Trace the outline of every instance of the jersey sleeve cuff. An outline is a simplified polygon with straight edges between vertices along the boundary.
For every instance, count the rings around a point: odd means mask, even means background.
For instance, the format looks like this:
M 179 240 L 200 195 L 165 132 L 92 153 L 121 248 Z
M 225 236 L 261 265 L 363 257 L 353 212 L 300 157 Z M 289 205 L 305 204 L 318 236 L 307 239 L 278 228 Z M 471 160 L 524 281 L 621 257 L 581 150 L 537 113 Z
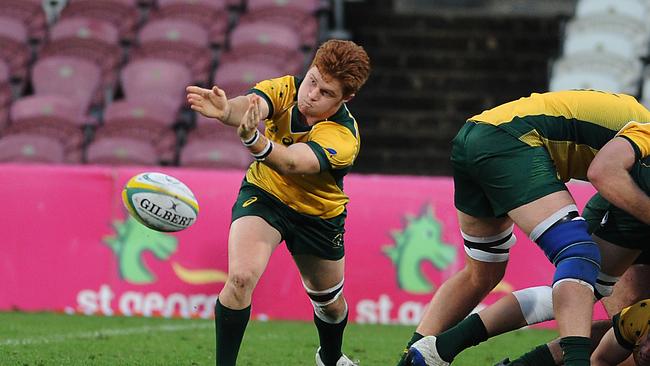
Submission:
M 321 172 L 327 170 L 331 169 L 331 165 L 327 156 L 324 150 L 317 142 L 313 141 L 308 141 L 307 144 L 310 147 L 317 157 L 319 162 Z

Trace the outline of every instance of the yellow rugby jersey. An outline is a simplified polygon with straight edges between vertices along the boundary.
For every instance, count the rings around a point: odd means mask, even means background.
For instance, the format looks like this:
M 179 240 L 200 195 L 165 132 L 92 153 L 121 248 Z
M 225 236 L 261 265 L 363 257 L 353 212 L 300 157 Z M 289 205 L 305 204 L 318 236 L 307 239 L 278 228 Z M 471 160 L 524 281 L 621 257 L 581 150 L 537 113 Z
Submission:
M 647 335 L 650 328 L 650 299 L 646 299 L 624 309 L 613 317 L 613 327 L 618 343 L 625 348 L 631 350 Z
M 632 144 L 639 159 L 650 155 L 650 112 L 633 97 L 625 94 L 616 94 L 590 90 L 571 90 L 539 94 L 535 92 L 529 96 L 501 105 L 469 118 L 468 122 L 492 124 L 501 128 L 530 146 L 542 146 L 547 149 L 556 166 L 559 178 L 566 182 L 572 178 L 585 180 L 588 167 L 598 150 L 616 135 L 627 138 Z
M 297 142 L 307 143 L 317 156 L 320 164 L 320 173 L 300 175 L 281 175 L 263 163 L 253 162 L 247 172 L 246 177 L 247 181 L 263 189 L 276 197 L 288 206 L 301 213 L 320 217 L 326 219 L 342 214 L 349 199 L 343 191 L 343 178 L 348 172 L 359 152 L 360 146 L 360 138 L 356 121 L 347 108 L 345 104 L 332 116 L 311 126 L 307 125 L 297 107 L 297 91 L 302 80 L 293 76 L 285 76 L 279 78 L 263 81 L 254 86 L 252 92 L 264 98 L 269 106 L 269 118 L 265 120 L 265 136 L 277 144 L 288 146 Z

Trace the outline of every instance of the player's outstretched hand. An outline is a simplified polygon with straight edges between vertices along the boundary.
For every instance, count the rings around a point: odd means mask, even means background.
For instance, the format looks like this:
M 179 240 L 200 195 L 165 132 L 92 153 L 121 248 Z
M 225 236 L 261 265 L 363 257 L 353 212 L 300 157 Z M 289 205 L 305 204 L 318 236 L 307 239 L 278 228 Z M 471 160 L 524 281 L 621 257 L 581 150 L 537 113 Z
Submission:
M 249 101 L 249 105 L 244 115 L 238 128 L 238 133 L 241 139 L 248 140 L 253 137 L 254 134 L 257 129 L 260 119 L 260 113 L 259 111 L 261 98 L 257 95 L 253 94 L 248 94 Z
M 223 121 L 229 114 L 229 107 L 227 98 L 224 91 L 215 86 L 211 89 L 207 89 L 196 86 L 189 86 L 186 88 L 187 96 L 187 100 L 193 110 L 197 111 L 207 117 L 216 118 Z

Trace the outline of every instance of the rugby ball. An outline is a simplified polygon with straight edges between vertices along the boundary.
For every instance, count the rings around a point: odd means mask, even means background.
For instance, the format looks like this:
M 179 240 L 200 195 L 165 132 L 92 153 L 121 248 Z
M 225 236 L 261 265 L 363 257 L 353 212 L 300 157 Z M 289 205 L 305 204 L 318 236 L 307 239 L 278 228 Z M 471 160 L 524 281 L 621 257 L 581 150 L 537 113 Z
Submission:
M 130 215 L 144 225 L 154 230 L 165 232 L 173 232 L 185 229 L 192 225 L 196 221 L 199 210 L 198 202 L 190 189 L 181 181 L 164 173 L 154 172 L 145 172 L 132 177 L 126 184 L 122 192 L 122 200 Z

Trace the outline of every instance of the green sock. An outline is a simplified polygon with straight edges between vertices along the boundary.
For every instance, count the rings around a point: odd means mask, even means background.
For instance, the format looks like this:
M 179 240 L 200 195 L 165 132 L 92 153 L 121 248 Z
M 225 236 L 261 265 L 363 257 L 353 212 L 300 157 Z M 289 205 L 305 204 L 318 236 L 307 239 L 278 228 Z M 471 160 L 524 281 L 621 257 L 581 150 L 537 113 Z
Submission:
M 527 353 L 512 361 L 508 366 L 555 366 L 555 362 L 550 351 L 550 350 L 546 344 L 539 346 Z
M 334 324 L 326 322 L 321 319 L 314 313 L 314 322 L 318 331 L 320 343 L 320 353 L 321 359 L 325 365 L 335 365 L 336 363 L 342 355 L 342 350 L 343 335 L 348 319 L 347 313 L 341 322 Z
M 414 332 L 412 337 L 410 341 L 408 343 L 402 354 L 401 358 L 396 366 L 404 366 L 404 364 L 408 350 L 412 344 L 413 344 L 424 337 L 424 336 L 416 332 Z
M 560 340 L 560 345 L 563 351 L 564 366 L 590 366 L 591 339 L 587 337 L 571 336 L 569 337 L 565 337 Z
M 222 305 L 218 298 L 215 307 L 216 349 L 216 364 L 219 366 L 235 366 L 238 353 L 248 321 L 250 317 L 251 306 L 240 310 L 232 310 Z
M 476 345 L 488 339 L 487 331 L 483 322 L 478 314 L 472 314 L 455 326 L 436 336 L 436 348 L 441 358 L 450 363 L 459 353 L 468 348 Z

